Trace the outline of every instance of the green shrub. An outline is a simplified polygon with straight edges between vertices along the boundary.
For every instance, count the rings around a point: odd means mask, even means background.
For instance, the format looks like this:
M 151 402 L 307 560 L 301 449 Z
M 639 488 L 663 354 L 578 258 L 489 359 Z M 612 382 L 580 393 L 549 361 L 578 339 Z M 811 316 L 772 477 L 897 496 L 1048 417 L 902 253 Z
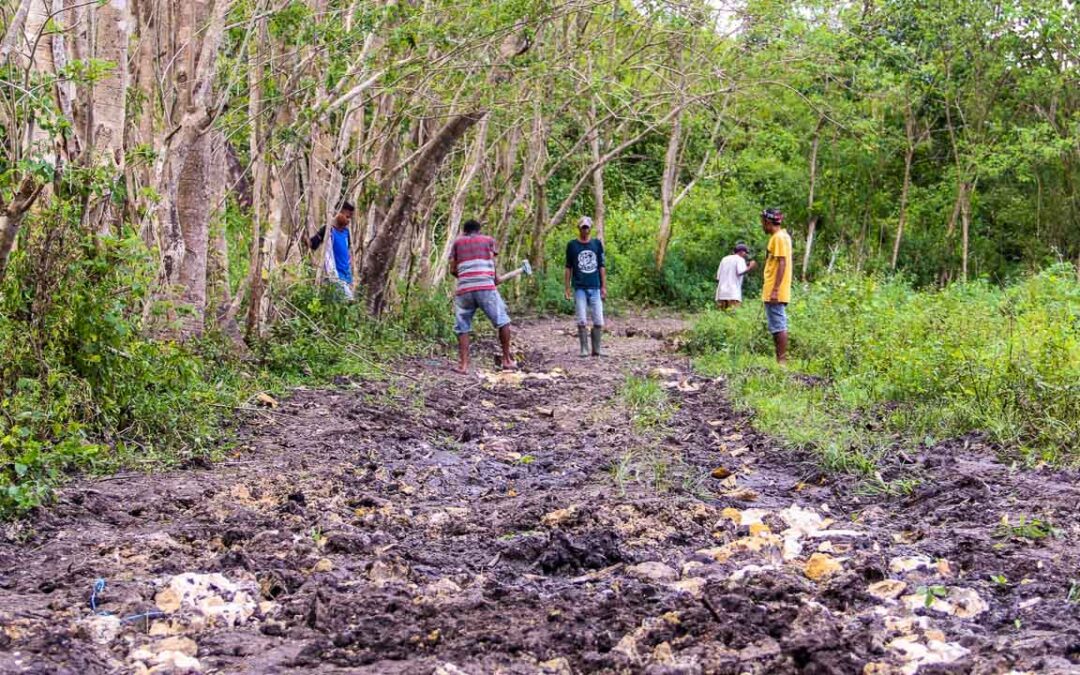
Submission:
M 798 445 L 874 458 L 894 447 L 898 435 L 908 445 L 980 431 L 1010 455 L 1027 460 L 1074 464 L 1080 461 L 1080 288 L 1072 267 L 1063 264 L 1004 289 L 980 282 L 952 286 L 942 291 L 915 291 L 903 280 L 841 273 L 796 291 L 790 308 L 792 365 L 784 372 L 772 364 L 772 345 L 757 303 L 750 303 L 734 313 L 707 312 L 692 329 L 689 347 L 703 370 L 728 375 L 734 395 L 759 414 L 758 423 Z
M 322 383 L 341 375 L 381 375 L 381 361 L 450 335 L 451 316 L 444 293 L 412 291 L 406 310 L 378 322 L 368 317 L 362 303 L 341 303 L 330 287 L 303 282 L 290 289 L 275 289 L 278 317 L 252 351 L 253 358 L 240 360 L 221 336 L 211 335 L 182 344 L 149 336 L 142 319 L 154 277 L 151 256 L 137 237 L 120 239 L 79 235 L 75 223 L 60 212 L 44 210 L 41 217 L 59 224 L 50 230 L 34 229 L 22 239 L 0 293 L 0 516 L 22 513 L 48 500 L 52 488 L 73 471 L 113 471 L 121 467 L 158 468 L 217 455 L 227 438 L 227 418 L 257 391 L 281 389 L 295 382 Z

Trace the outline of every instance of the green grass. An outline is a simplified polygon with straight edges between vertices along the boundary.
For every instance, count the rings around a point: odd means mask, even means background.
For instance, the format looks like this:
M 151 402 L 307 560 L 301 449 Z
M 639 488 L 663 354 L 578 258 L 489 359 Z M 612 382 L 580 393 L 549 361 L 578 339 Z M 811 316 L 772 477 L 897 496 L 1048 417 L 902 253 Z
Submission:
M 760 303 L 751 302 L 731 314 L 714 311 L 702 315 L 693 327 L 689 346 L 698 369 L 708 374 L 725 376 L 736 403 L 753 412 L 756 426 L 796 447 L 814 451 L 825 467 L 876 479 L 875 469 L 882 457 L 899 449 L 924 447 L 972 432 L 981 432 L 1009 459 L 1031 464 L 1077 465 L 1080 461 L 1080 287 L 1072 267 L 1063 264 L 1004 289 L 977 282 L 936 291 L 915 291 L 901 280 L 840 273 L 796 291 L 789 312 L 791 323 L 791 360 L 786 370 L 776 366 Z
M 641 431 L 659 428 L 668 422 L 676 410 L 676 406 L 670 399 L 668 394 L 657 380 L 642 376 L 628 375 L 619 393 L 619 397 L 635 427 Z

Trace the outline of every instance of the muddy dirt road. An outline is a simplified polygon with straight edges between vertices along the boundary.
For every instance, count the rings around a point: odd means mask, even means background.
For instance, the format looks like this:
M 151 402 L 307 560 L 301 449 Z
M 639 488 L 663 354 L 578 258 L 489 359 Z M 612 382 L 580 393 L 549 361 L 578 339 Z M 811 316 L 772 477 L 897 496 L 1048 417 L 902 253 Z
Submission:
M 812 465 L 755 433 L 725 399 L 723 383 L 694 377 L 670 344 L 682 327 L 676 318 L 614 320 L 607 359 L 580 360 L 567 321 L 526 321 L 515 341 L 525 357 L 523 375 L 484 378 L 453 376 L 444 360 L 420 359 L 394 366 L 402 375 L 375 382 L 342 383 L 338 390 L 304 390 L 243 424 L 234 459 L 217 466 L 70 484 L 56 506 L 8 532 L 0 551 L 0 673 L 220 672 L 225 673 L 807 673 L 1080 672 L 1080 493 L 1075 472 L 1020 473 L 985 459 L 993 454 L 974 437 L 931 450 L 890 471 L 922 479 L 913 494 L 886 496 L 822 477 Z M 666 390 L 674 412 L 650 428 L 633 424 L 619 393 L 628 374 L 653 375 Z M 476 364 L 488 366 L 493 344 L 480 342 Z

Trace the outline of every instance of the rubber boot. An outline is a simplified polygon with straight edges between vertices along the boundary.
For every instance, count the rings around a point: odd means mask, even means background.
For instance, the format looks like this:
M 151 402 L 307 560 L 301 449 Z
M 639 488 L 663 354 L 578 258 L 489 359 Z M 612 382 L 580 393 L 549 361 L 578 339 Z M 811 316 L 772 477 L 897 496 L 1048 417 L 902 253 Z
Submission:
M 593 326 L 591 330 L 591 336 L 592 356 L 604 356 L 601 343 L 602 341 L 602 334 L 603 330 L 601 326 Z
M 580 349 L 580 357 L 588 357 L 590 354 L 588 331 L 586 326 L 578 326 L 578 333 Z

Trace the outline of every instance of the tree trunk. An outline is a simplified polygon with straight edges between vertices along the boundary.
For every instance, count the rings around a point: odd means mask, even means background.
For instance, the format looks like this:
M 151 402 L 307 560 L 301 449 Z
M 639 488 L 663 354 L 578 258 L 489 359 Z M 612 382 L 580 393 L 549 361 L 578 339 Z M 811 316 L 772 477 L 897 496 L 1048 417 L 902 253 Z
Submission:
M 453 243 L 463 218 L 465 205 L 469 192 L 469 187 L 483 162 L 489 117 L 485 116 L 479 124 L 471 151 L 466 159 L 451 200 L 449 216 L 446 228 L 446 237 L 440 257 L 435 263 L 429 285 L 436 285 L 442 282 L 447 273 L 449 257 Z
M 662 270 L 672 231 L 672 220 L 674 207 L 675 191 L 677 185 L 679 150 L 681 145 L 682 117 L 681 112 L 674 117 L 672 124 L 672 128 L 666 152 L 661 185 L 661 218 L 655 255 L 655 265 L 657 272 Z
M 605 222 L 606 212 L 604 196 L 604 168 L 602 166 L 593 172 L 593 182 L 594 214 L 593 219 L 596 238 L 603 243 L 605 236 Z M 599 130 L 597 126 L 597 119 L 595 97 L 590 100 L 589 115 L 588 121 L 590 125 L 589 142 L 592 163 L 599 163 L 601 156 L 601 146 Z
M 808 273 L 815 237 L 817 224 L 819 219 L 817 215 L 811 215 L 807 226 L 807 230 L 804 255 L 802 263 L 802 272 L 801 277 L 802 281 L 808 280 Z
M 182 233 L 184 249 L 178 281 L 182 288 L 181 298 L 189 313 L 182 319 L 181 337 L 200 336 L 205 326 L 205 319 L 209 222 L 212 210 L 209 175 L 211 156 L 210 134 L 200 134 L 192 145 L 177 183 L 176 216 Z
M 908 105 L 908 114 L 905 125 L 907 144 L 905 152 L 905 162 L 903 182 L 900 199 L 898 224 L 894 241 L 891 262 L 891 270 L 896 271 L 901 243 L 907 218 L 907 208 L 910 188 L 911 170 L 915 151 L 914 132 L 914 120 Z
M 970 212 L 973 184 L 969 182 L 964 182 L 962 186 L 962 200 L 960 205 L 961 215 L 962 260 L 961 269 L 961 278 L 964 283 L 968 280 L 969 244 L 970 222 Z
M 22 180 L 14 198 L 0 213 L 0 282 L 3 281 L 11 253 L 14 247 L 19 230 L 26 214 L 37 199 L 44 187 L 44 183 L 37 183 L 32 175 L 26 174 Z
M 814 238 L 818 218 L 814 213 L 814 205 L 817 171 L 817 162 L 821 131 L 825 121 L 825 117 L 820 115 L 813 134 L 809 164 L 809 188 L 807 206 L 808 226 L 807 224 L 806 244 L 802 263 L 801 278 L 805 282 L 808 277 Z
M 380 315 L 385 307 L 386 287 L 389 280 L 390 270 L 412 211 L 421 197 L 436 175 L 444 159 L 463 135 L 486 115 L 486 111 L 474 111 L 453 117 L 443 126 L 417 159 L 406 181 L 397 195 L 365 255 L 360 277 L 363 285 L 368 294 L 368 309 L 374 315 Z
M 535 269 L 545 271 L 545 253 L 544 249 L 545 229 L 548 218 L 548 209 L 545 183 L 538 179 L 534 187 L 534 223 L 532 239 L 532 263 Z
M 253 172 L 251 219 L 252 232 L 248 311 L 245 323 L 245 337 L 250 342 L 259 337 L 262 318 L 263 293 L 264 283 L 263 275 L 265 264 L 264 260 L 266 244 L 263 215 L 267 183 L 267 163 L 263 153 L 262 114 L 263 110 L 262 95 L 262 71 L 263 49 L 267 34 L 261 29 L 266 19 L 260 19 L 256 28 L 259 38 L 250 46 L 249 59 L 249 95 L 248 114 L 249 136 L 249 154 L 254 163 Z

